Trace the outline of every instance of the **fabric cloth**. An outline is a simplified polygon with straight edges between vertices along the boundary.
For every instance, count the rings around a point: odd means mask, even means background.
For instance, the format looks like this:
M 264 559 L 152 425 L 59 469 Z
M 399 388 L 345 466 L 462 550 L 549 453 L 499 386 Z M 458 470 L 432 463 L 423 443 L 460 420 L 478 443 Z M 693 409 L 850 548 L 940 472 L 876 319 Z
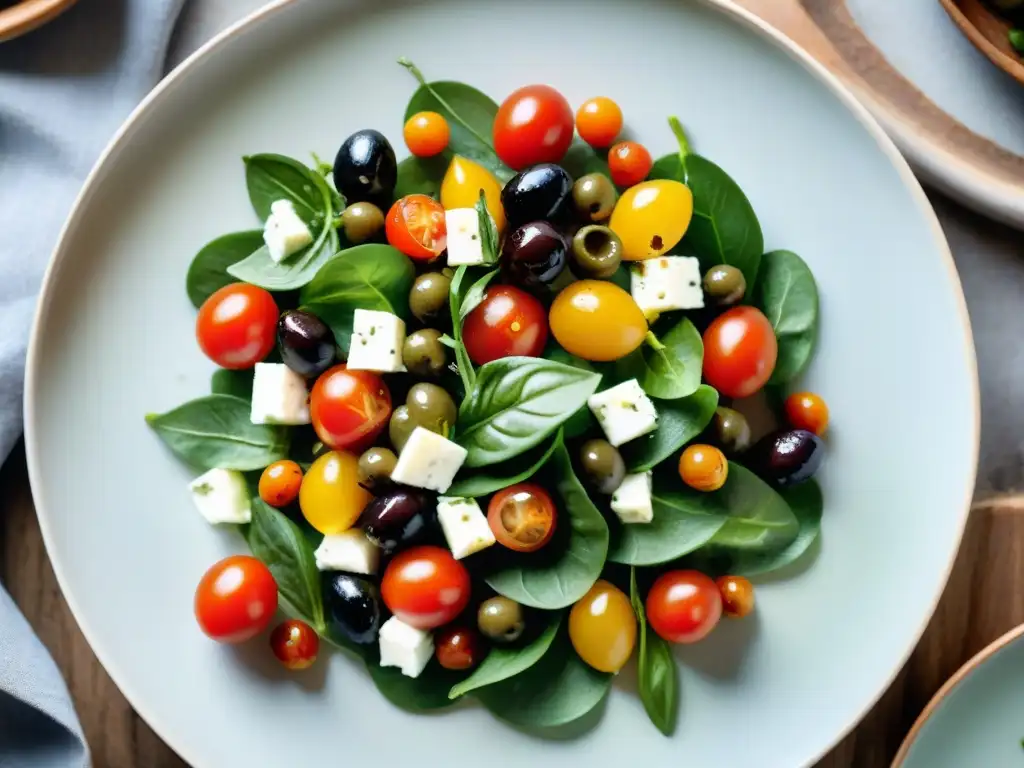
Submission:
M 84 0 L 54 22 L 18 40 L 0 44 L 0 324 L 0 460 L 5 460 L 21 433 L 24 362 L 26 345 L 41 277 L 63 223 L 88 172 L 119 125 L 162 75 L 170 36 L 183 0 Z M 6 593 L 0 588 L 0 768 L 76 768 L 89 765 L 89 757 L 69 694 L 54 663 Z

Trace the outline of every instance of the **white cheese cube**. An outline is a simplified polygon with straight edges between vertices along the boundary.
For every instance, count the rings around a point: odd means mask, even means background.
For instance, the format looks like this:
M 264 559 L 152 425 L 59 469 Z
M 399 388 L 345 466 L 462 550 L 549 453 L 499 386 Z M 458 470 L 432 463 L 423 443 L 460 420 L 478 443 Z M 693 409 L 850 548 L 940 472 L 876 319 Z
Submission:
M 211 524 L 243 524 L 251 522 L 251 510 L 250 497 L 244 476 L 239 471 L 214 468 L 194 480 L 189 485 L 193 500 L 201 515 Z
M 618 488 L 613 494 L 611 500 L 611 507 L 623 524 L 650 523 L 653 519 L 652 494 L 652 472 L 627 474 Z
M 274 201 L 271 205 L 271 212 L 265 223 L 263 237 L 272 260 L 277 264 L 315 241 L 313 235 L 306 223 L 299 217 L 291 200 L 285 199 Z
M 277 363 L 257 363 L 255 367 L 251 407 L 251 423 L 257 424 L 300 425 L 311 423 L 308 403 L 309 393 L 304 378 L 283 364 Z
M 640 386 L 636 379 L 631 379 L 607 390 L 592 395 L 588 400 L 588 405 L 600 424 L 610 443 L 616 447 L 655 430 L 657 426 L 657 413 L 653 403 Z
M 405 324 L 403 320 L 392 313 L 373 310 L 355 309 L 353 321 L 353 332 L 347 362 L 348 370 L 366 370 L 378 372 L 400 372 L 406 370 L 402 360 L 402 350 L 405 339 Z
M 418 426 L 413 431 L 407 441 L 391 474 L 391 478 L 394 482 L 443 493 L 447 491 L 465 460 L 468 454 L 467 450 L 453 442 L 423 427 Z
M 663 256 L 635 263 L 631 270 L 631 293 L 634 300 L 646 316 L 650 317 L 666 311 L 702 308 L 705 304 L 699 262 L 696 257 L 682 256 Z
M 484 264 L 485 260 L 479 223 L 479 216 L 476 208 L 458 208 L 445 211 L 447 235 L 447 265 L 454 267 L 464 265 L 472 266 Z
M 437 504 L 437 515 L 449 547 L 455 559 L 461 559 L 493 545 L 497 541 L 479 505 L 474 499 L 458 497 L 439 497 Z
M 321 571 L 342 571 L 359 574 L 372 575 L 377 573 L 380 559 L 380 550 L 366 535 L 362 529 L 354 528 L 338 534 L 325 535 L 321 543 L 314 552 L 316 567 Z
M 379 629 L 380 667 L 399 667 L 403 675 L 413 678 L 419 677 L 435 652 L 432 637 L 429 633 L 411 626 L 393 616 Z

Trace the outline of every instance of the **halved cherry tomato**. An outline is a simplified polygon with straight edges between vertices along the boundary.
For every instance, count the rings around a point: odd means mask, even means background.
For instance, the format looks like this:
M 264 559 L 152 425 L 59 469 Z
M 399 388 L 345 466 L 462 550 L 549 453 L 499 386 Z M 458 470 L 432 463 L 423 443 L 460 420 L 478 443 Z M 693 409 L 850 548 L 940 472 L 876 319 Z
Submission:
M 319 637 L 310 625 L 300 620 L 294 619 L 289 619 L 278 625 L 271 634 L 270 643 L 272 651 L 280 663 L 287 669 L 297 671 L 309 668 L 316 660 L 319 648 Z
M 517 171 L 531 165 L 547 162 L 559 163 L 573 140 L 573 112 L 568 102 L 557 90 L 547 85 L 529 85 L 518 89 L 508 96 L 501 105 L 495 117 L 493 128 L 494 145 L 496 153 L 505 164 Z
M 791 395 L 785 401 L 784 408 L 788 422 L 794 429 L 803 429 L 811 432 L 820 437 L 824 435 L 827 430 L 829 419 L 829 409 L 823 398 L 816 394 L 809 392 L 799 392 Z
M 509 356 L 539 356 L 545 347 L 548 333 L 547 317 L 543 306 L 538 299 L 518 288 L 503 285 L 488 287 L 482 302 L 465 319 L 463 329 L 463 342 L 472 361 L 478 365 Z
M 202 351 L 219 366 L 230 369 L 246 369 L 263 360 L 273 348 L 276 340 L 276 325 L 279 314 L 277 305 L 269 292 L 256 286 L 244 283 L 236 283 L 221 288 L 212 294 L 201 306 L 196 321 L 196 337 Z
M 412 154 L 418 157 L 430 157 L 441 153 L 448 145 L 450 132 L 447 120 L 437 112 L 425 111 L 414 114 L 405 124 L 403 133 L 406 144 Z
M 618 143 L 610 149 L 608 157 L 609 172 L 614 183 L 621 187 L 630 187 L 643 181 L 650 172 L 654 162 L 649 152 L 643 145 L 636 142 L 627 141 Z
M 469 601 L 471 589 L 470 577 L 466 568 L 445 549 L 434 546 L 418 546 L 404 551 L 395 556 L 388 565 L 381 584 L 381 595 L 389 610 L 403 622 L 423 630 L 434 629 L 452 621 L 465 609 Z
M 387 240 L 389 244 L 411 258 L 418 261 L 431 261 L 446 249 L 447 237 L 444 210 L 440 203 L 423 194 L 410 194 L 396 201 L 387 214 L 385 226 Z
M 747 397 L 757 392 L 768 382 L 775 368 L 778 350 L 777 341 L 772 325 L 763 313 L 755 307 L 741 306 L 728 310 L 713 321 L 704 332 L 703 339 L 704 349 L 703 374 L 706 381 L 723 395 L 732 398 Z
M 214 564 L 203 576 L 195 593 L 194 608 L 196 619 L 203 632 L 216 641 L 226 643 L 240 643 L 252 638 L 267 627 L 277 610 L 278 600 L 277 585 L 268 567 L 255 557 L 241 555 L 226 558 Z
M 593 147 L 601 149 L 609 147 L 621 131 L 623 123 L 622 111 L 616 102 L 607 97 L 596 97 L 586 101 L 579 109 L 576 114 L 576 129 L 582 139 Z
M 266 467 L 260 477 L 258 485 L 258 489 L 261 499 L 269 505 L 280 508 L 288 505 L 295 501 L 298 497 L 303 476 L 301 467 L 295 462 L 290 460 L 279 460 Z
M 545 546 L 554 534 L 557 517 L 556 507 L 550 495 L 540 486 L 530 483 L 521 483 L 509 487 L 494 495 L 488 506 L 488 523 L 499 544 L 518 552 L 533 552 Z
M 386 426 L 392 411 L 392 404 L 388 387 L 380 376 L 372 372 L 359 370 L 351 371 L 343 364 L 329 369 L 317 379 L 310 396 L 310 414 L 313 427 L 321 441 L 330 448 L 362 451 L 371 444 Z
M 710 577 L 694 570 L 678 570 L 665 573 L 656 580 L 649 593 L 646 602 L 646 615 L 651 628 L 666 641 L 676 643 L 694 643 L 706 637 L 718 623 L 722 613 L 722 599 L 718 586 Z

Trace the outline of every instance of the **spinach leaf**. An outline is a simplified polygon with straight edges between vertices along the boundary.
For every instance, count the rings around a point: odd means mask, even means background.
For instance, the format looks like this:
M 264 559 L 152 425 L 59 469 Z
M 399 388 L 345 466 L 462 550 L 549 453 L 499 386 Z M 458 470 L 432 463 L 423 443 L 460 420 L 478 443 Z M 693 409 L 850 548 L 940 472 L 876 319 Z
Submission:
M 601 378 L 598 374 L 540 358 L 524 357 L 510 357 L 489 362 L 479 369 L 473 386 L 460 406 L 457 424 L 458 441 L 468 452 L 466 467 L 478 467 L 510 459 L 539 444 L 579 409 L 596 390 Z
M 461 339 L 461 323 L 472 311 L 482 303 L 487 287 L 499 273 L 499 269 L 492 269 L 470 284 L 459 304 L 457 317 L 453 317 L 453 329 L 457 323 L 460 328 L 459 335 Z M 462 283 L 460 282 L 459 286 L 460 292 Z M 459 295 L 453 292 L 453 296 Z
M 545 628 L 530 644 L 520 647 L 496 646 L 491 650 L 477 669 L 467 678 L 453 687 L 450 692 L 450 698 L 455 699 L 469 692 L 512 678 L 530 668 L 542 658 L 550 647 L 559 629 L 562 619 L 562 612 L 545 612 L 537 616 L 537 620 L 546 622 Z
M 241 398 L 225 395 L 214 394 L 190 401 L 164 414 L 148 414 L 145 420 L 174 453 L 190 465 L 206 469 L 217 468 L 232 469 L 244 471 L 262 469 L 273 462 L 287 457 L 289 438 L 287 428 L 270 425 L 253 425 L 250 420 L 250 404 Z
M 487 208 L 486 197 L 482 189 L 475 207 L 478 218 L 478 227 L 481 235 L 484 264 L 491 265 L 497 263 L 499 255 L 499 248 L 500 242 L 497 227 Z
M 718 403 L 719 396 L 716 390 L 707 385 L 700 385 L 696 392 L 684 398 L 673 400 L 658 400 L 655 404 L 658 415 L 658 425 L 655 431 L 649 435 L 631 441 L 622 446 L 620 450 L 630 473 L 642 472 L 650 470 L 680 450 L 685 444 L 699 435 L 711 421 Z
M 764 552 L 777 550 L 789 546 L 796 538 L 799 532 L 799 523 L 786 501 L 774 490 L 752 472 L 731 461 L 726 485 L 717 493 L 725 495 L 729 513 L 725 523 L 710 541 L 711 545 L 739 552 Z
M 573 471 L 569 455 L 564 446 L 559 446 L 538 477 L 542 487 L 554 491 L 558 510 L 561 516 L 553 540 L 541 551 L 532 555 L 516 557 L 512 564 L 489 575 L 486 581 L 496 592 L 527 606 L 548 610 L 556 610 L 573 604 L 585 594 L 600 576 L 608 550 L 608 528 L 604 518 L 589 498 Z
M 592 363 L 569 353 L 554 341 L 550 339 L 542 357 L 546 359 L 572 366 L 581 370 L 601 374 Z M 562 429 L 565 437 L 570 438 L 581 436 L 589 430 L 594 421 L 593 415 L 588 406 L 583 405 L 565 422 Z M 601 387 L 600 381 L 597 388 Z
M 333 259 L 338 253 L 340 247 L 338 234 L 329 223 L 321 232 L 317 240 L 306 248 L 279 263 L 272 260 L 267 245 L 263 245 L 243 260 L 230 266 L 227 271 L 233 278 L 256 285 L 271 291 L 286 291 L 301 288 L 310 282 L 323 266 Z
M 441 185 L 448 166 L 448 159 L 444 154 L 431 157 L 423 158 L 412 156 L 403 159 L 397 166 L 397 178 L 394 194 L 396 199 L 412 194 L 425 194 L 435 199 L 439 199 Z
M 330 216 L 332 204 L 331 192 L 323 178 L 300 161 L 278 154 L 258 154 L 243 158 L 245 165 L 246 182 L 251 203 L 260 220 L 264 221 L 269 217 L 272 203 L 282 199 L 290 200 L 294 205 L 297 214 L 309 224 L 316 224 L 318 230 Z
M 703 346 L 701 336 L 691 321 L 684 317 L 672 323 L 659 339 L 654 329 L 648 332 L 645 344 L 615 364 L 616 374 L 622 381 L 635 378 L 649 396 L 670 400 L 685 397 L 696 391 L 701 382 L 703 355 Z M 655 327 L 665 327 L 663 323 L 657 323 Z
M 638 623 L 639 640 L 638 659 L 638 687 L 641 700 L 652 723 L 666 736 L 672 736 L 677 721 L 678 703 L 678 669 L 668 644 L 658 635 L 649 631 L 642 600 L 637 587 L 635 568 L 630 569 L 630 598 Z
M 251 369 L 240 370 L 218 369 L 211 375 L 211 390 L 212 394 L 230 395 L 251 402 L 254 374 Z
M 812 357 L 817 337 L 819 298 L 814 277 L 805 262 L 792 251 L 778 250 L 764 255 L 753 298 L 755 305 L 762 310 L 773 326 L 778 342 L 778 358 L 770 384 L 786 384 L 803 372 Z
M 553 454 L 562 444 L 562 433 L 560 429 L 546 446 L 540 446 L 500 465 L 486 467 L 475 473 L 459 474 L 445 495 L 477 498 L 486 496 L 504 488 L 527 480 L 543 467 Z
M 205 300 L 219 289 L 237 281 L 234 277 L 228 274 L 227 269 L 263 246 L 263 234 L 260 229 L 228 234 L 209 242 L 196 254 L 189 267 L 186 279 L 186 289 L 189 299 L 196 308 L 201 307 Z
M 581 139 L 576 137 L 562 160 L 560 164 L 570 175 L 574 179 L 578 179 L 583 176 L 594 173 L 601 173 L 610 179 L 611 176 L 607 160 L 607 152 L 603 150 L 600 153 Z
M 366 659 L 366 667 L 377 688 L 391 703 L 404 710 L 412 712 L 420 712 L 441 709 L 452 705 L 455 701 L 449 698 L 450 690 L 461 681 L 465 673 L 445 670 L 433 658 L 418 678 L 411 678 L 403 675 L 398 667 L 380 667 L 378 653 L 371 653 Z

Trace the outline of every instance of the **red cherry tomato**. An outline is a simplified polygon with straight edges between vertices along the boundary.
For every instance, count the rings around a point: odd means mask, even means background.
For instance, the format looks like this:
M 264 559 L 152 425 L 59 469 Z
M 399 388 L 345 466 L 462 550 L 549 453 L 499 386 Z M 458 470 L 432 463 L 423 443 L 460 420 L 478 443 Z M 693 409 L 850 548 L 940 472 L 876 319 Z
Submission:
M 694 570 L 678 570 L 665 573 L 656 580 L 649 593 L 646 602 L 646 614 L 650 625 L 656 633 L 668 642 L 679 643 L 694 643 L 708 635 L 720 620 L 722 612 L 722 598 L 718 586 L 710 577 Z
M 574 120 L 573 112 L 567 100 L 555 89 L 546 85 L 530 85 L 518 89 L 508 96 L 499 108 L 494 121 L 493 132 L 495 150 L 500 159 L 510 167 L 517 171 L 534 164 L 548 162 L 559 163 L 572 143 Z
M 385 228 L 388 243 L 412 259 L 419 261 L 432 261 L 446 248 L 447 239 L 445 215 L 444 209 L 439 202 L 424 194 L 412 194 L 404 197 L 395 202 L 387 214 Z
M 384 574 L 381 586 L 381 595 L 388 609 L 403 622 L 424 630 L 433 629 L 453 621 L 466 607 L 470 597 L 471 585 L 468 571 L 449 551 L 435 546 L 417 546 L 401 552 L 392 559 Z
M 545 546 L 553 536 L 556 522 L 556 508 L 549 494 L 541 487 L 531 483 L 521 483 L 509 487 L 495 494 L 488 505 L 488 522 L 498 542 L 509 549 L 519 552 L 533 552 Z
M 255 558 L 243 555 L 225 558 L 212 566 L 202 578 L 195 593 L 194 608 L 196 619 L 204 633 L 214 640 L 226 643 L 240 643 L 252 638 L 266 628 L 277 610 L 278 592 L 275 580 L 267 566 Z
M 277 305 L 269 292 L 261 288 L 245 283 L 236 283 L 221 288 L 211 295 L 200 308 L 196 323 L 196 337 L 202 351 L 219 366 L 230 369 L 246 369 L 263 360 L 274 347 L 276 336 L 276 325 L 279 313 Z
M 608 160 L 609 172 L 614 183 L 621 187 L 628 187 L 638 184 L 644 180 L 650 172 L 653 165 L 653 161 L 649 152 L 641 143 L 626 141 L 614 145 L 609 151 Z
M 494 286 L 487 289 L 483 301 L 465 319 L 463 329 L 463 342 L 472 361 L 478 365 L 509 356 L 540 356 L 545 346 L 548 334 L 547 313 L 538 299 L 520 289 L 510 286 Z
M 707 328 L 703 337 L 704 350 L 703 373 L 705 380 L 723 395 L 732 398 L 741 398 L 749 396 L 760 390 L 768 381 L 774 371 L 778 350 L 776 337 L 770 322 L 760 310 L 749 306 L 740 306 L 729 310 L 718 317 Z
M 300 620 L 292 619 L 283 622 L 276 627 L 269 638 L 272 651 L 281 664 L 287 669 L 297 671 L 309 668 L 316 660 L 319 648 L 319 637 L 310 625 Z
M 351 371 L 343 364 L 331 368 L 317 379 L 310 396 L 310 413 L 313 427 L 321 441 L 331 449 L 348 449 L 358 452 L 372 443 L 388 423 L 392 410 L 392 405 L 388 387 L 380 376 L 368 371 Z

